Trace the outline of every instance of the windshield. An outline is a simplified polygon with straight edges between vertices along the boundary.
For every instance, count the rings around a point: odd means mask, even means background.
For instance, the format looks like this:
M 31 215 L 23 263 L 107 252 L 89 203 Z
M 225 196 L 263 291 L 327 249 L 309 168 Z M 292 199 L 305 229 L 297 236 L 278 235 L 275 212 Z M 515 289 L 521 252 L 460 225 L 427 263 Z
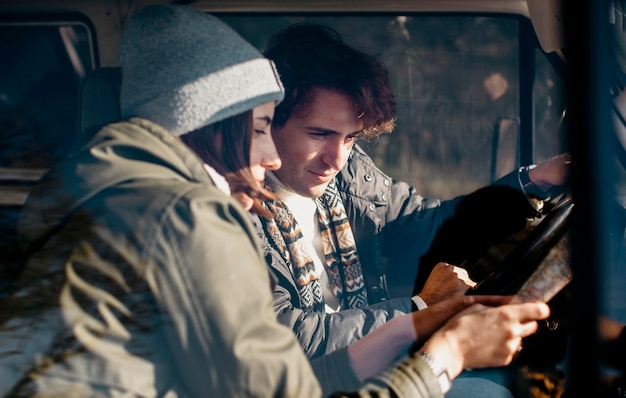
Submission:
M 219 16 L 261 50 L 272 33 L 292 23 L 303 21 L 331 26 L 347 37 L 348 41 L 386 63 L 397 103 L 397 120 L 394 132 L 380 137 L 375 142 L 359 142 L 382 170 L 399 180 L 407 181 L 426 197 L 447 198 L 472 191 L 513 170 L 520 164 L 516 152 L 519 148 L 521 74 L 533 71 L 521 69 L 521 36 L 523 20 L 509 16 L 439 15 L 435 14 L 366 16 L 320 15 L 223 15 Z M 563 83 L 536 46 L 536 77 L 533 90 L 536 106 L 536 161 L 542 161 L 562 150 L 562 137 L 558 128 L 563 111 Z M 495 126 L 499 136 L 497 170 L 492 170 L 494 133 Z

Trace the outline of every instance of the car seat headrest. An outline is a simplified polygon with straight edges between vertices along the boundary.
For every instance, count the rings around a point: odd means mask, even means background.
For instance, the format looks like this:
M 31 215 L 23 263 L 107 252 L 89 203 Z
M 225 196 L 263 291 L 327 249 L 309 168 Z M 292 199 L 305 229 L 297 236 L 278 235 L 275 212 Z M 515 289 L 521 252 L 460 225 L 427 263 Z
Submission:
M 121 68 L 117 67 L 102 67 L 90 71 L 81 81 L 79 93 L 78 127 L 79 139 L 84 140 L 86 134 L 91 134 L 87 131 L 93 131 L 93 129 L 121 119 L 120 104 Z

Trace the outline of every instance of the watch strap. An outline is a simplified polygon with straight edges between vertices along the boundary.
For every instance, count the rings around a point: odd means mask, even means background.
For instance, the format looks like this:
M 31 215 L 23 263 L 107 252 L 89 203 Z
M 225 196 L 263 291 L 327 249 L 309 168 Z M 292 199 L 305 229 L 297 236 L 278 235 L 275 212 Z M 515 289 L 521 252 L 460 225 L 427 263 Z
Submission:
M 518 173 L 520 185 L 526 194 L 531 197 L 538 200 L 545 201 L 550 199 L 550 193 L 546 192 L 542 190 L 531 180 L 529 175 L 529 171 L 535 167 L 535 165 L 530 165 L 528 166 L 523 166 L 519 168 L 519 173 Z
M 419 354 L 423 360 L 427 363 L 433 372 L 440 386 L 442 393 L 445 394 L 451 387 L 451 381 L 448 374 L 446 367 L 439 361 L 427 351 L 421 351 L 417 354 Z

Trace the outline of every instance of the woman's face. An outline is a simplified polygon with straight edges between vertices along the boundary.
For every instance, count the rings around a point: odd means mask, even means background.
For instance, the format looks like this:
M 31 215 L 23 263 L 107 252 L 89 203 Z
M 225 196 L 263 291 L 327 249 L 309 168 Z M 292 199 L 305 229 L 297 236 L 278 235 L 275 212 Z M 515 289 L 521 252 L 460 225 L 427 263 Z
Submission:
M 250 167 L 253 178 L 262 186 L 266 170 L 275 170 L 281 167 L 281 161 L 273 141 L 271 133 L 271 125 L 274 114 L 275 102 L 271 101 L 253 108 L 253 130 L 250 148 Z M 248 198 L 244 206 L 248 211 L 252 205 L 252 200 Z

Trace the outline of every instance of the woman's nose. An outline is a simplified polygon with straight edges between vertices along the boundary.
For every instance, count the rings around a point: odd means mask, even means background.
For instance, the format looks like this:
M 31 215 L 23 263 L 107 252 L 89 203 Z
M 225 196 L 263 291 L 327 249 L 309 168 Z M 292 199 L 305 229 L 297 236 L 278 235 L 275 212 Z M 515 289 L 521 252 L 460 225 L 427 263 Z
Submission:
M 282 166 L 282 162 L 279 155 L 273 142 L 268 146 L 262 159 L 262 165 L 265 169 L 270 170 L 277 170 Z

